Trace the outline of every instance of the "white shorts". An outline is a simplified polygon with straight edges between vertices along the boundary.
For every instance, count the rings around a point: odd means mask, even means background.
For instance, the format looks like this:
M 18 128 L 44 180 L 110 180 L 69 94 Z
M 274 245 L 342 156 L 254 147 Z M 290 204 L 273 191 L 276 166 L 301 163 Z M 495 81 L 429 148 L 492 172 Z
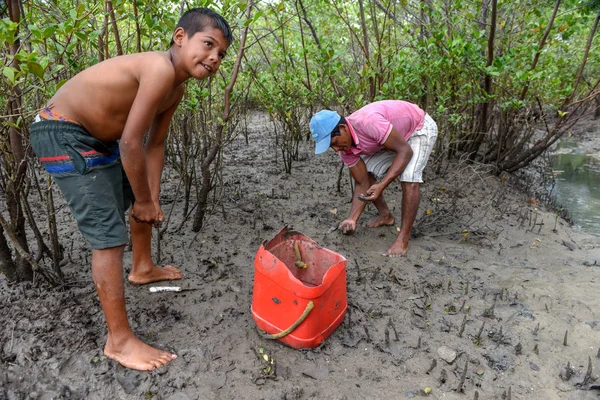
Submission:
M 422 174 L 435 143 L 437 137 L 438 131 L 436 122 L 426 113 L 422 129 L 415 131 L 409 139 L 408 143 L 413 151 L 413 156 L 398 179 L 402 182 L 414 182 L 423 183 Z M 396 156 L 396 152 L 384 149 L 372 155 L 365 155 L 361 156 L 366 165 L 367 171 L 379 181 L 384 177 Z

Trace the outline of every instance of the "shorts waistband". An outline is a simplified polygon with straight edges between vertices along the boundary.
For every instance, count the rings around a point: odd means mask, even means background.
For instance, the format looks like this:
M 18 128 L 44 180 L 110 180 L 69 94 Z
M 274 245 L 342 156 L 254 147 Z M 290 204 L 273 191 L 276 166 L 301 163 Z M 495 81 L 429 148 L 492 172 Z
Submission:
M 39 112 L 38 116 L 43 119 L 48 120 L 54 120 L 58 121 L 74 123 L 75 124 L 80 125 L 78 122 L 68 117 L 63 114 L 52 111 L 49 107 L 45 107 Z

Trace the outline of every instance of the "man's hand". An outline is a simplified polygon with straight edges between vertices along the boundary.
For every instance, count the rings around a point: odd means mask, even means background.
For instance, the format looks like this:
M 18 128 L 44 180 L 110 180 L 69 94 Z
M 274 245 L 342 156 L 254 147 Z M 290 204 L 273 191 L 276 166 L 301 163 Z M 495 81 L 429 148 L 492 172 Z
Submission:
M 383 191 L 386 187 L 381 184 L 373 184 L 366 192 L 366 197 L 361 198 L 361 200 L 366 201 L 374 201 L 378 199 L 381 195 Z
M 347 219 L 343 221 L 342 221 L 339 226 L 340 227 L 337 228 L 341 230 L 343 234 L 348 234 L 354 232 L 356 229 L 356 221 L 355 221 L 351 219 Z
M 155 222 L 160 221 L 160 216 L 164 220 L 164 216 L 159 208 L 157 209 L 154 202 L 141 202 L 135 201 L 131 213 L 132 218 L 139 223 L 143 223 L 154 224 Z

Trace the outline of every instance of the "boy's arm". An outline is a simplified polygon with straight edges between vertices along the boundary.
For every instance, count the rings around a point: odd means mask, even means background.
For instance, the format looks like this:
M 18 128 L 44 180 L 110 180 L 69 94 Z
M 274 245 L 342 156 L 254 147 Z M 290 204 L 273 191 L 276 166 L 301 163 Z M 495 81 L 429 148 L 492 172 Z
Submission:
M 147 68 L 140 74 L 138 91 L 128 116 L 119 145 L 123 167 L 130 182 L 136 200 L 132 212 L 132 217 L 140 222 L 152 223 L 158 220 L 159 212 L 153 203 L 149 183 L 146 156 L 143 144 L 144 134 L 149 130 L 157 112 L 159 106 L 164 100 L 172 88 L 174 77 L 174 71 L 170 64 L 158 62 Z
M 184 86 L 181 85 L 176 88 L 175 101 L 169 108 L 157 116 L 150 130 L 146 144 L 145 150 L 146 154 L 146 160 L 148 171 L 148 182 L 152 200 L 156 207 L 159 208 L 159 198 L 161 177 L 164 166 L 165 143 L 170 123 L 175 112 L 184 94 Z

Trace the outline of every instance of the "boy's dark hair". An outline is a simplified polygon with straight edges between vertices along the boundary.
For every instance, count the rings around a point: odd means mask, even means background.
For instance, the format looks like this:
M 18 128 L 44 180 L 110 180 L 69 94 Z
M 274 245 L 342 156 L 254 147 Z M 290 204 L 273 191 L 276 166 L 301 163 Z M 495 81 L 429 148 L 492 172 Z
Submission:
M 187 11 L 181 16 L 175 29 L 182 27 L 190 39 L 196 32 L 201 32 L 208 26 L 221 30 L 230 45 L 233 41 L 233 37 L 231 29 L 228 23 L 221 15 L 210 9 L 206 8 L 192 8 Z M 170 45 L 171 46 L 175 43 L 172 38 Z
M 340 130 L 340 125 L 348 125 L 344 116 L 340 116 L 340 119 L 337 125 L 332 131 L 330 136 L 333 138 L 334 137 L 339 136 L 341 135 Z

